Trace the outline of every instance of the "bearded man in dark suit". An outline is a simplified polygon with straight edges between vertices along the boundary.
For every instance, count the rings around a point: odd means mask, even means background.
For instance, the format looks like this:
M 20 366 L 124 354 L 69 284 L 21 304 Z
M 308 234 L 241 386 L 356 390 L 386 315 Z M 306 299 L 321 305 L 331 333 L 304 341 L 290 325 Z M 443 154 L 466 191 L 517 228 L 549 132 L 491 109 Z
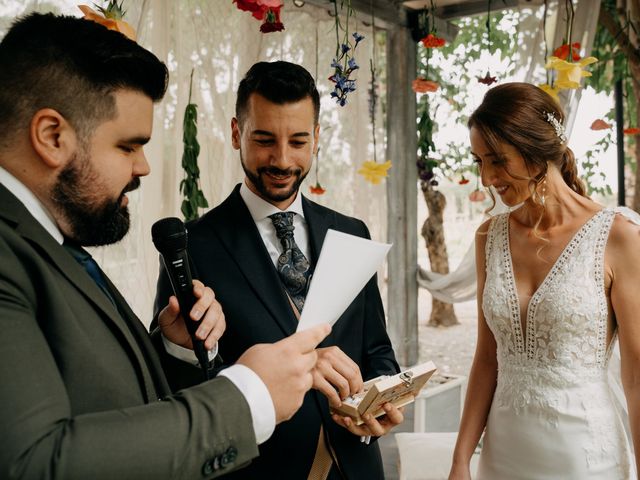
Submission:
M 29 479 L 40 478 L 121 480 L 214 478 L 241 466 L 257 455 L 257 444 L 269 437 L 276 423 L 287 419 L 297 410 L 311 384 L 317 344 L 329 332 L 329 326 L 270 345 L 259 345 L 249 350 L 218 378 L 178 392 L 172 391 L 160 363 L 173 347 L 191 352 L 191 342 L 174 296 L 160 313 L 155 345 L 121 295 L 82 246 L 114 244 L 128 232 L 129 220 L 127 192 L 137 188 L 150 169 L 142 148 L 151 137 L 153 104 L 164 96 L 168 70 L 155 56 L 126 37 L 99 24 L 78 18 L 33 14 L 14 23 L 0 45 L 0 479 Z M 211 290 L 196 282 L 193 289 L 197 301 L 187 321 L 202 320 L 196 335 L 211 349 L 224 329 L 224 318 Z M 173 374 L 182 375 L 198 367 L 173 357 Z
M 319 95 L 311 75 L 301 66 L 282 61 L 257 63 L 247 73 L 238 88 L 235 118 L 231 122 L 233 147 L 239 151 L 246 177 L 224 202 L 188 226 L 189 251 L 201 279 L 213 288 L 225 314 L 228 328 L 219 345 L 222 359 L 232 362 L 254 344 L 281 340 L 295 332 L 312 272 L 329 228 L 369 239 L 368 229 L 362 221 L 348 217 L 310 201 L 299 193 L 299 186 L 310 170 L 319 139 Z M 402 413 L 389 403 L 385 407 L 388 414 L 378 419 L 368 418 L 365 425 L 356 426 L 350 420 L 330 414 L 329 404 L 337 405 L 348 396 L 362 390 L 363 381 L 380 375 L 397 373 L 398 367 L 386 330 L 383 307 L 374 275 L 333 327 L 332 334 L 317 348 L 318 362 L 314 371 L 314 389 L 307 394 L 302 407 L 291 420 L 278 426 L 272 438 L 260 446 L 260 455 L 247 469 L 231 474 L 231 478 L 326 479 L 382 479 L 383 473 L 379 448 L 370 436 L 381 436 L 403 420 Z M 166 274 L 160 273 L 156 306 L 166 303 L 170 288 Z

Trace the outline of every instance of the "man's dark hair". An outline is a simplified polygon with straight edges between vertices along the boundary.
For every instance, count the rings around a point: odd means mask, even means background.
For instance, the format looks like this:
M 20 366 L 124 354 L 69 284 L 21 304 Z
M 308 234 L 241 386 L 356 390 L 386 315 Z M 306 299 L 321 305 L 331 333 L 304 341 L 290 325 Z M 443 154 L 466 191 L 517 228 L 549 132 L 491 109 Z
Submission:
M 271 102 L 281 104 L 296 102 L 310 97 L 313 103 L 315 124 L 318 124 L 320 105 L 319 95 L 313 78 L 308 71 L 301 66 L 286 61 L 278 61 L 274 62 L 259 62 L 252 66 L 241 81 L 238 88 L 236 104 L 236 118 L 241 126 L 246 114 L 248 101 L 251 94 L 256 93 L 262 96 Z
M 113 117 L 116 113 L 113 93 L 120 89 L 129 89 L 145 94 L 155 102 L 164 96 L 168 79 L 167 68 L 156 56 L 122 34 L 91 21 L 73 17 L 34 13 L 16 21 L 0 43 L 0 148 L 5 147 L 16 132 L 27 129 L 33 115 L 40 109 L 51 108 L 62 114 L 76 131 L 81 141 L 86 141 L 97 125 Z

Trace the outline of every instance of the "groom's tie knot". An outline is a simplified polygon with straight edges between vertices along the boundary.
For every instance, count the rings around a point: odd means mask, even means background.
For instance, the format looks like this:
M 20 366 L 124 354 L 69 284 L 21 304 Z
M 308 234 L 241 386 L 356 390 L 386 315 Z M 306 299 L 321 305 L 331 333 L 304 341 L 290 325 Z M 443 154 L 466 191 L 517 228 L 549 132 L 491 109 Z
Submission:
M 310 267 L 308 260 L 301 251 L 295 241 L 293 220 L 295 212 L 280 212 L 269 216 L 272 221 L 276 231 L 276 235 L 282 244 L 283 250 L 278 259 L 277 264 L 277 269 L 281 279 L 289 295 L 299 311 L 301 311 L 304 304 Z

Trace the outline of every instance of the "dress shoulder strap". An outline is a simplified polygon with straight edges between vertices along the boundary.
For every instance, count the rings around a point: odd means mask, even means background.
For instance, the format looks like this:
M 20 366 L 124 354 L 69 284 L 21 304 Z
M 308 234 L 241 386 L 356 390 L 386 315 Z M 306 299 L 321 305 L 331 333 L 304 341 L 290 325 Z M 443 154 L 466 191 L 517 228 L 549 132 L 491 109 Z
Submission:
M 488 265 L 491 254 L 494 249 L 496 244 L 501 245 L 500 241 L 500 237 L 503 233 L 507 224 L 509 215 L 509 212 L 505 212 L 494 216 L 491 219 L 487 233 L 487 241 L 485 247 L 485 261 Z

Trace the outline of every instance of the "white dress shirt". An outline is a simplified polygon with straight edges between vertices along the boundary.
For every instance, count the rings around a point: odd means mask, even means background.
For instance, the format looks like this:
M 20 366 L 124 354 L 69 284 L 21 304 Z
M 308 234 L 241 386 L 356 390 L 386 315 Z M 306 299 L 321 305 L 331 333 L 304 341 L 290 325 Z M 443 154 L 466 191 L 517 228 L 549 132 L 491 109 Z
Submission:
M 275 213 L 282 213 L 283 211 L 263 199 L 251 191 L 243 181 L 240 190 L 240 194 L 250 213 L 257 227 L 261 237 L 274 264 L 277 265 L 278 258 L 284 250 L 281 242 L 277 237 L 275 228 L 272 221 L 269 216 Z M 307 223 L 305 219 L 302 204 L 302 198 L 298 191 L 294 202 L 283 212 L 293 212 L 297 214 L 293 216 L 294 236 L 294 240 L 302 252 L 309 261 L 310 257 L 310 246 Z
M 257 374 L 247 367 L 242 365 L 233 365 L 220 372 L 219 376 L 225 376 L 238 388 L 245 398 L 250 408 L 255 435 L 258 444 L 263 443 L 271 436 L 275 428 L 275 410 L 267 387 Z M 64 238 L 54 219 L 34 194 L 25 185 L 0 166 L 0 184 L 4 185 L 25 207 L 29 212 L 58 243 L 62 245 Z M 188 358 L 196 358 L 192 351 L 171 343 L 163 337 L 164 346 L 171 345 L 167 350 L 171 355 L 174 351 L 186 350 L 183 354 L 189 353 Z M 184 355 L 176 355 L 180 359 Z

